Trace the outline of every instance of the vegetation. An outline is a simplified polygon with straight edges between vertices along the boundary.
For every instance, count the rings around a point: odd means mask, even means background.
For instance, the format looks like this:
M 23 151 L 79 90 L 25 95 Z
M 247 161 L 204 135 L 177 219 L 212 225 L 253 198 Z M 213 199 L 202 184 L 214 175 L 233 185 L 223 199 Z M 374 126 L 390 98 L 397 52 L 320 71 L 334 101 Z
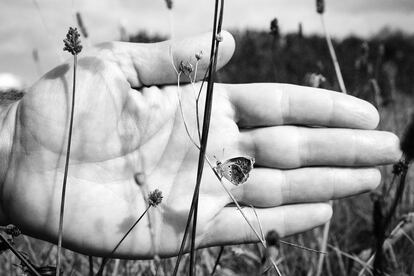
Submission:
M 378 107 L 382 118 L 381 129 L 392 131 L 401 135 L 412 111 L 412 96 L 414 88 L 412 77 L 414 70 L 414 38 L 399 33 L 387 34 L 385 30 L 367 41 L 356 37 L 349 37 L 334 43 L 346 86 L 349 94 L 368 100 Z M 238 83 L 257 82 L 281 82 L 317 86 L 340 91 L 324 37 L 316 36 L 305 37 L 301 32 L 283 35 L 272 33 L 246 30 L 233 32 L 237 47 L 234 57 L 226 67 L 220 71 L 216 77 L 220 82 Z M 376 247 L 377 236 L 373 234 L 376 221 L 374 204 L 379 198 L 375 196 L 363 195 L 334 203 L 334 214 L 328 241 L 328 253 L 322 275 L 357 275 L 373 265 L 372 257 Z M 408 173 L 405 192 L 398 200 L 398 207 L 392 225 L 395 230 L 385 229 L 388 245 L 385 257 L 388 261 L 388 269 L 401 275 L 413 275 L 414 242 L 412 238 L 414 226 L 414 216 L 411 212 L 414 205 L 410 185 L 413 180 Z M 216 275 L 256 275 L 262 265 L 262 259 L 266 253 L 264 249 L 255 245 L 243 245 L 220 248 L 201 249 L 195 267 L 199 275 L 209 275 L 215 264 L 217 256 L 221 255 Z M 314 275 L 317 269 L 319 253 L 283 244 L 278 245 L 279 251 L 277 263 L 283 275 Z M 141 261 L 118 260 L 108 264 L 105 275 L 169 275 L 174 268 L 175 258 L 163 260 Z M 56 247 L 45 242 L 21 236 L 15 240 L 18 250 L 26 253 L 35 264 L 44 267 L 48 264 L 53 264 Z M 62 266 L 67 275 L 85 275 L 89 269 L 89 260 L 98 268 L 101 261 L 64 250 Z M 0 272 L 9 275 L 31 275 L 23 266 L 19 269 L 19 260 L 10 251 L 0 255 Z M 312 231 L 289 238 L 287 241 L 310 248 L 318 249 L 322 239 L 322 229 L 318 228 Z M 389 185 L 398 168 L 383 168 L 383 183 L 379 190 L 396 189 Z M 160 36 L 149 36 L 143 31 L 130 37 L 130 41 L 141 42 L 151 42 L 165 40 Z M 13 92 L 0 94 L 3 105 L 20 97 Z M 185 256 L 178 275 L 188 273 L 189 256 Z M 311 81 L 314 76 L 322 76 L 317 83 Z

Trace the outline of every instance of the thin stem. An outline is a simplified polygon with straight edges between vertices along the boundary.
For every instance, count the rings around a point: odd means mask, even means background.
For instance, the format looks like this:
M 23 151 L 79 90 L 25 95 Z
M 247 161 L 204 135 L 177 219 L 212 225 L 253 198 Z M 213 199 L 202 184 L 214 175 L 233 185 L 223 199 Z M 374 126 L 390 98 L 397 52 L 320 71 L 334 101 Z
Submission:
M 178 256 L 173 275 L 177 275 L 179 264 L 181 260 L 191 220 L 193 220 L 193 224 L 191 244 L 190 263 L 190 275 L 193 275 L 194 271 L 193 265 L 195 258 L 195 240 L 197 217 L 199 192 L 204 165 L 205 156 L 211 115 L 213 94 L 214 80 L 214 74 L 216 66 L 217 56 L 218 42 L 216 38 L 217 34 L 217 31 L 221 31 L 221 25 L 220 20 L 217 26 L 218 6 L 219 0 L 216 0 L 214 18 L 212 41 L 210 59 L 213 57 L 212 61 L 209 66 L 208 86 L 207 87 L 205 107 L 204 111 L 203 126 L 198 163 L 197 178 L 189 214 Z M 221 2 L 221 8 L 223 8 L 223 0 Z
M 60 276 L 61 258 L 61 254 L 63 235 L 63 230 L 64 214 L 65 206 L 66 190 L 68 174 L 71 145 L 73 127 L 74 115 L 75 102 L 76 80 L 77 56 L 75 53 L 74 57 L 73 76 L 72 99 L 70 120 L 69 129 L 68 140 L 66 154 L 65 167 L 63 179 L 63 184 L 61 196 L 60 212 L 59 223 L 58 238 L 57 259 L 56 276 Z
M 322 252 L 326 252 L 329 234 L 330 226 L 330 221 L 331 223 L 330 219 L 324 226 L 323 237 L 322 241 L 321 250 Z M 318 276 L 322 274 L 322 271 L 325 254 L 320 254 L 319 257 L 317 271 L 316 275 Z M 332 206 L 332 201 L 330 203 Z
M 408 170 L 408 161 L 403 161 L 406 166 L 404 168 L 400 178 L 400 181 L 395 194 L 394 200 L 384 220 L 384 229 L 387 229 L 389 225 L 399 203 L 402 197 L 405 186 L 406 178 Z
M 397 177 L 397 174 L 393 174 L 392 180 L 391 181 L 383 195 L 384 198 L 387 198 L 390 192 Z
M 94 275 L 93 266 L 93 256 L 88 256 L 89 266 L 89 276 L 93 276 Z
M 224 246 L 221 246 L 220 249 L 219 253 L 216 259 L 215 264 L 211 273 L 210 272 L 210 276 L 213 276 L 219 264 L 222 254 L 224 251 Z
M 105 266 L 108 261 L 109 257 L 113 255 L 119 247 L 121 244 L 130 233 L 143 217 L 147 212 L 151 206 L 152 205 L 148 205 L 148 206 L 138 219 L 135 222 L 124 235 L 114 248 L 107 256 L 103 258 L 100 268 L 97 274 L 95 275 L 100 276 L 101 276 L 103 272 Z
M 299 248 L 303 250 L 309 251 L 314 253 L 327 255 L 328 253 L 326 251 L 322 251 L 313 249 L 300 245 L 288 242 L 283 240 L 279 240 L 280 242 L 280 243 L 288 245 L 294 247 Z
M 20 261 L 30 270 L 33 275 L 37 276 L 41 276 L 37 271 L 35 267 L 24 257 L 20 254 L 8 240 L 4 237 L 2 233 L 0 233 L 0 238 L 7 246 Z
M 320 14 L 321 21 L 322 23 L 323 29 L 327 43 L 331 57 L 333 63 L 337 78 L 340 88 L 343 93 L 347 94 L 347 92 L 343 79 L 339 64 L 337 58 L 332 42 L 330 35 L 326 27 L 323 14 Z
M 198 207 L 199 193 L 204 165 L 205 156 L 209 131 L 210 122 L 213 98 L 213 91 L 214 85 L 218 51 L 220 42 L 217 36 L 220 35 L 224 9 L 224 0 L 216 0 L 214 19 L 213 26 L 213 31 L 210 57 L 213 57 L 212 63 L 210 63 L 207 87 L 205 108 L 204 113 L 202 134 L 200 147 L 201 146 L 199 157 L 197 180 L 196 184 L 194 208 L 193 223 L 190 248 L 191 246 L 190 255 L 190 276 L 195 275 L 195 242 L 197 223 Z M 218 15 L 218 4 L 220 1 L 220 11 Z
M 214 168 L 210 160 L 206 157 L 206 160 L 207 162 L 213 170 L 213 171 L 218 178 L 224 190 L 225 190 L 232 200 L 236 207 L 242 215 L 248 224 L 264 247 L 266 248 L 266 245 L 264 240 L 258 232 L 253 226 L 242 209 L 242 208 L 234 196 L 225 185 L 222 180 L 222 179 Z
M 189 132 L 189 129 L 185 120 L 184 114 L 183 112 L 183 108 L 181 96 L 180 87 L 180 79 L 181 73 L 178 73 L 177 80 L 177 98 L 178 96 L 180 114 L 182 118 L 184 125 L 186 133 L 190 140 L 198 150 L 200 147 L 194 140 L 192 136 Z
M 357 257 L 349 254 L 340 250 L 340 249 L 335 246 L 328 244 L 327 246 L 332 249 L 336 251 L 339 254 L 345 256 L 345 257 L 350 259 L 358 263 L 363 267 L 365 268 L 372 269 L 372 267 L 367 263 L 363 261 Z

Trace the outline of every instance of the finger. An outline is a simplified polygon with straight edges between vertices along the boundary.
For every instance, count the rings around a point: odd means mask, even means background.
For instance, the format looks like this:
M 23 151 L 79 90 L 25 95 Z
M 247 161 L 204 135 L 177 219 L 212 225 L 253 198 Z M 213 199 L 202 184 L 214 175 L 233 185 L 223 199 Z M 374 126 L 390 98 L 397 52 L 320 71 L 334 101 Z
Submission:
M 306 166 L 374 166 L 393 163 L 397 161 L 401 156 L 401 152 L 399 148 L 399 140 L 397 136 L 390 132 L 367 130 L 343 129 L 311 128 L 286 126 L 260 128 L 242 131 L 240 139 L 241 145 L 250 156 L 254 156 L 258 165 L 275 168 L 294 168 Z
M 291 170 L 280 170 L 261 168 L 257 168 L 252 171 L 247 182 L 235 188 L 232 192 L 238 201 L 247 205 L 252 205 L 258 207 L 272 207 L 285 204 L 319 202 L 324 202 L 333 199 L 341 198 L 369 191 L 375 189 L 380 183 L 381 176 L 378 168 L 358 168 L 354 169 L 344 168 L 327 168 L 316 167 L 314 168 L 303 168 Z
M 248 219 L 255 228 L 258 233 L 260 233 L 258 219 L 259 219 L 264 235 L 271 230 L 276 230 L 281 237 L 290 235 L 308 230 L 325 223 L 329 220 L 332 214 L 332 209 L 329 204 L 319 203 L 314 203 L 310 204 L 303 204 L 289 205 L 271 208 L 260 209 L 256 208 L 257 218 L 252 208 L 246 207 L 242 209 Z M 211 225 L 211 229 L 206 233 L 201 246 L 206 246 L 226 244 L 236 244 L 253 242 L 257 242 L 258 238 L 237 209 L 236 207 L 225 207 L 215 218 Z
M 354 128 L 373 129 L 376 127 L 379 121 L 379 116 L 377 110 L 369 103 L 355 97 L 336 92 L 315 88 L 285 84 L 277 84 L 264 83 L 258 84 L 226 85 L 230 100 L 234 105 L 239 126 L 243 127 L 260 126 L 269 126 L 289 124 L 311 125 Z
M 198 70 L 197 75 L 197 79 L 202 79 L 209 65 L 210 57 L 211 42 L 212 36 L 210 32 L 206 34 L 185 39 L 166 41 L 158 43 L 152 43 L 148 44 L 140 43 L 116 42 L 102 44 L 100 47 L 108 50 L 113 59 L 119 66 L 128 81 L 132 87 L 138 87 L 154 85 L 171 84 L 177 82 L 177 70 L 181 61 L 186 62 L 190 62 L 195 69 L 196 59 L 195 55 L 202 50 L 203 56 L 197 65 Z M 219 43 L 219 47 L 217 65 L 217 70 L 225 65 L 230 59 L 234 52 L 235 44 L 233 37 L 230 33 L 223 31 L 222 34 L 223 40 Z M 188 81 L 188 77 L 183 77 L 181 81 Z

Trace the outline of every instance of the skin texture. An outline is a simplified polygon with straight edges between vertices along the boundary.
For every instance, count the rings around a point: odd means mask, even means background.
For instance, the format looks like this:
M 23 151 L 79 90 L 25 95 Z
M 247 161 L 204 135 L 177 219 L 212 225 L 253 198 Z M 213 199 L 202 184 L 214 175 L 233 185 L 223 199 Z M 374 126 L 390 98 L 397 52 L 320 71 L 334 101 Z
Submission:
M 64 224 L 64 246 L 83 253 L 103 256 L 109 253 L 146 207 L 144 195 L 158 187 L 165 197 L 159 207 L 152 208 L 116 252 L 117 257 L 149 258 L 156 253 L 163 257 L 177 254 L 188 213 L 196 177 L 198 150 L 191 142 L 185 130 L 178 99 L 180 93 L 183 115 L 191 134 L 197 141 L 194 92 L 199 90 L 200 82 L 190 85 L 186 76 L 181 76 L 181 85 L 177 91 L 177 75 L 172 65 L 185 61 L 195 62 L 194 54 L 200 52 L 209 53 L 210 33 L 189 39 L 155 44 L 109 43 L 80 54 L 77 75 L 75 117 L 71 151 Z M 231 157 L 244 156 L 255 157 L 256 163 L 247 182 L 237 187 L 225 181 L 227 187 L 242 204 L 255 206 L 265 232 L 274 229 L 282 236 L 298 233 L 325 223 L 332 214 L 331 206 L 323 202 L 372 190 L 380 183 L 380 175 L 375 166 L 396 162 L 400 156 L 398 139 L 394 134 L 375 130 L 379 117 L 373 106 L 357 98 L 330 91 L 284 84 L 263 83 L 237 85 L 215 84 L 212 116 L 207 154 L 214 164 L 214 156 L 223 161 Z M 72 68 L 70 60 L 48 73 L 32 86 L 23 99 L 1 109 L 0 150 L 2 156 L 0 171 L 0 223 L 13 223 L 28 235 L 56 242 L 70 107 Z M 227 205 L 232 201 L 206 163 L 201 188 L 196 242 L 200 247 L 258 241 L 256 237 L 235 207 Z M 224 66 L 230 59 L 235 47 L 233 37 L 225 32 L 220 46 L 218 68 Z M 205 57 L 198 64 L 198 76 L 203 76 L 209 60 Z M 249 206 L 243 209 L 256 226 L 256 217 Z M 134 173 L 141 173 L 141 186 L 134 182 Z M 204 89 L 200 104 L 200 118 L 204 112 Z

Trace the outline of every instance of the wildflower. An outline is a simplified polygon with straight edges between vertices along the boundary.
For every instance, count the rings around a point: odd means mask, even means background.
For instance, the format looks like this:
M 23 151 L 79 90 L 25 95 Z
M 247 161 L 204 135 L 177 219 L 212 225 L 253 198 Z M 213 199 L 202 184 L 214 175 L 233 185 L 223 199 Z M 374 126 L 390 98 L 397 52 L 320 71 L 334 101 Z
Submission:
M 21 232 L 16 226 L 9 224 L 11 225 L 7 225 L 5 229 L 5 232 L 9 235 L 13 237 L 16 237 L 20 235 L 21 233 Z
M 317 13 L 322 14 L 323 14 L 325 9 L 325 5 L 324 0 L 316 0 L 316 5 Z
M 275 18 L 271 21 L 270 26 L 270 32 L 275 38 L 279 37 L 280 34 L 279 31 L 278 19 L 276 18 Z
M 189 62 L 187 62 L 181 61 L 179 67 L 179 72 L 181 72 L 185 74 L 186 75 L 188 75 L 193 71 L 193 67 L 191 63 Z
M 173 4 L 172 0 L 165 0 L 166 4 L 168 9 L 171 10 L 173 6 Z
M 405 133 L 401 141 L 400 147 L 405 156 L 407 162 L 411 161 L 414 157 L 414 112 L 411 117 L 411 119 L 408 125 L 405 130 Z
M 195 56 L 196 60 L 198 61 L 202 59 L 203 55 L 203 51 L 201 49 L 200 52 L 196 53 Z
M 393 165 L 393 168 L 392 173 L 396 175 L 401 175 L 402 172 L 406 169 L 407 169 L 407 163 L 402 160 L 399 161 Z
M 76 55 L 80 53 L 82 49 L 82 47 L 80 39 L 79 40 L 80 35 L 76 28 L 74 28 L 70 27 L 67 34 L 66 35 L 66 39 L 63 40 L 65 46 L 64 46 L 63 50 L 66 51 L 70 52 L 72 55 Z
M 326 82 L 326 79 L 322 74 L 314 73 L 307 73 L 305 76 L 305 85 L 312 87 L 320 88 L 324 88 L 323 87 Z
M 148 201 L 150 206 L 155 207 L 161 203 L 163 198 L 162 193 L 160 190 L 156 189 L 155 190 L 149 193 L 148 197 Z
M 266 235 L 266 242 L 267 246 L 272 246 L 278 248 L 280 247 L 280 237 L 276 230 L 270 230 Z

